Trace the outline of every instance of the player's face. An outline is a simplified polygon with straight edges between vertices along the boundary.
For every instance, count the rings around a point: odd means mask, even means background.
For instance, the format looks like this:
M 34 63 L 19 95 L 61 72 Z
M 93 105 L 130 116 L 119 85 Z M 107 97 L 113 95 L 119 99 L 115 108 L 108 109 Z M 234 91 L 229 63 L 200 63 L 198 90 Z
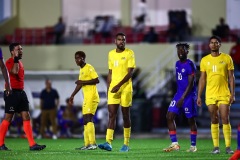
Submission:
M 180 46 L 178 47 L 177 48 L 177 53 L 180 60 L 181 61 L 185 61 L 187 58 L 188 51 L 184 46 Z
M 126 49 L 125 48 L 126 39 L 125 36 L 119 35 L 116 37 L 115 43 L 118 49 L 122 50 Z
M 79 54 L 75 55 L 75 61 L 78 66 L 82 66 L 85 62 L 84 58 L 80 56 L 78 55 Z
M 20 46 L 22 45 L 18 45 L 17 47 L 16 45 L 13 51 L 12 50 L 14 57 L 19 57 L 19 59 L 22 59 L 23 51 L 22 47 Z
M 219 51 L 219 49 L 221 45 L 221 43 L 218 43 L 220 42 L 216 39 L 211 39 L 209 43 L 210 50 L 213 52 Z

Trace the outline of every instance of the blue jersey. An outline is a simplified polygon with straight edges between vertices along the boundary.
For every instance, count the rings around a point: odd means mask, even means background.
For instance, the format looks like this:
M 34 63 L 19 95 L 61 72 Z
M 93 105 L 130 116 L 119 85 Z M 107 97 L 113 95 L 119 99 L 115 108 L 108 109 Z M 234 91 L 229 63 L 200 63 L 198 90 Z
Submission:
M 191 60 L 187 59 L 186 62 L 177 61 L 175 67 L 176 65 L 176 73 L 177 89 L 177 94 L 183 94 L 185 91 L 188 85 L 188 77 L 189 75 L 193 75 L 196 74 L 196 67 L 195 65 Z M 194 79 L 194 84 L 192 90 L 189 94 L 196 94 L 196 79 Z
M 197 115 L 197 106 L 196 102 L 197 100 L 196 85 L 196 81 L 194 78 L 194 83 L 193 87 L 191 91 L 185 98 L 182 107 L 177 107 L 177 103 L 178 101 L 182 96 L 186 89 L 188 85 L 188 76 L 196 74 L 196 67 L 194 63 L 191 60 L 187 59 L 187 61 L 183 63 L 184 62 L 178 61 L 176 63 L 176 74 L 177 88 L 177 92 L 173 98 L 169 106 L 168 111 L 177 114 L 181 114 L 179 113 L 184 112 L 186 117 L 189 118 L 198 116 Z

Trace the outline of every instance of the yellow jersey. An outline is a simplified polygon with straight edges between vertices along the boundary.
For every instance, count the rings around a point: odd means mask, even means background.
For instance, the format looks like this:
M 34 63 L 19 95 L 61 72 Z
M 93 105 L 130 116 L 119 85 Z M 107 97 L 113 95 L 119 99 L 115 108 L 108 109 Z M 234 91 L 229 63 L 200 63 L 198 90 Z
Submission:
M 96 85 L 84 85 L 83 87 L 82 85 L 82 90 L 84 98 L 84 101 L 88 101 L 88 100 L 92 101 L 99 102 L 99 96 L 98 92 L 97 87 Z M 82 81 L 91 80 L 97 78 L 98 78 L 98 76 L 93 66 L 87 63 L 86 64 L 83 68 L 80 68 L 79 76 L 79 80 L 84 80 Z
M 110 70 L 112 70 L 112 75 L 110 87 L 109 89 L 110 89 L 116 85 L 127 75 L 129 67 L 130 68 L 136 68 L 134 53 L 131 49 L 125 48 L 125 50 L 123 52 L 119 53 L 116 52 L 116 49 L 114 49 L 109 52 L 108 59 L 108 65 Z M 127 87 L 128 92 L 129 91 L 132 91 L 132 81 L 130 78 L 129 81 L 124 84 L 123 87 Z
M 224 53 L 220 53 L 220 55 L 216 57 L 214 57 L 210 54 L 202 58 L 202 59 L 200 63 L 200 71 L 202 72 L 206 72 L 207 79 L 206 82 L 206 98 L 231 96 L 230 95 L 230 91 L 228 85 L 228 71 L 230 70 L 234 70 L 234 67 L 232 59 L 229 55 Z

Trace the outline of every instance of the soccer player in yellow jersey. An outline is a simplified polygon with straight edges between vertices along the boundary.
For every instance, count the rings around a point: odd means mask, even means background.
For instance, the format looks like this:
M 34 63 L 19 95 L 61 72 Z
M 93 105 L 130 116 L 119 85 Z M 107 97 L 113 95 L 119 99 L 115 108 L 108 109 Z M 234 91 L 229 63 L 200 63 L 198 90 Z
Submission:
M 117 33 L 115 39 L 115 43 L 117 48 L 112 50 L 109 52 L 108 61 L 109 71 L 107 80 L 108 88 L 108 106 L 109 116 L 108 127 L 106 135 L 106 142 L 97 146 L 100 148 L 111 152 L 112 148 L 111 143 L 113 140 L 115 126 L 117 114 L 118 109 L 120 104 L 123 117 L 124 144 L 120 150 L 122 152 L 129 152 L 129 142 L 131 131 L 130 111 L 130 107 L 132 104 L 132 91 L 133 93 L 132 84 L 132 76 L 134 68 L 136 67 L 135 62 L 134 53 L 131 49 L 125 48 L 126 38 L 123 33 Z
M 97 149 L 97 147 L 95 137 L 95 127 L 93 121 L 93 117 L 95 114 L 99 101 L 99 96 L 96 84 L 99 83 L 98 75 L 97 74 L 93 66 L 85 62 L 86 54 L 82 51 L 77 51 L 75 54 L 75 61 L 78 66 L 80 66 L 79 80 L 75 82 L 77 85 L 70 97 L 70 103 L 73 103 L 74 97 L 78 92 L 81 88 L 82 88 L 84 99 L 82 106 L 82 110 L 84 127 L 84 146 L 79 148 L 75 148 L 78 150 L 92 150 Z
M 212 53 L 204 57 L 203 57 L 200 63 L 200 69 L 201 73 L 198 86 L 198 97 L 197 102 L 198 106 L 202 106 L 201 96 L 206 84 L 206 97 L 205 102 L 207 106 L 210 113 L 211 119 L 211 131 L 214 148 L 211 154 L 220 154 L 219 143 L 219 118 L 220 116 L 223 126 L 223 132 L 225 141 L 226 149 L 226 154 L 234 154 L 230 147 L 231 145 L 231 127 L 229 119 L 230 110 L 230 106 L 235 100 L 235 86 L 234 69 L 233 62 L 230 56 L 227 54 L 219 52 L 221 45 L 221 39 L 216 36 L 212 36 L 209 40 L 209 46 Z

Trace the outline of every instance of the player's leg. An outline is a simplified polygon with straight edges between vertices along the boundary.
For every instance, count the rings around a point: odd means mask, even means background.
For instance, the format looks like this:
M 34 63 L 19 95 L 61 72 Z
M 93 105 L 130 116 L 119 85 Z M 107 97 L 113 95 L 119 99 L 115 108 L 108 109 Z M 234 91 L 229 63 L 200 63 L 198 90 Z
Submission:
M 16 112 L 16 106 L 18 102 L 17 100 L 17 96 L 15 96 L 16 92 L 13 91 L 12 94 L 11 94 L 7 96 L 5 91 L 4 93 L 5 109 L 5 115 L 4 119 L 1 124 L 0 127 L 0 150 L 10 150 L 5 146 L 4 142 L 5 144 L 4 140 L 9 126 L 11 122 L 15 112 Z
M 230 112 L 230 106 L 227 104 L 220 104 L 219 107 L 219 111 L 220 113 L 223 126 L 223 133 L 225 141 L 226 151 L 227 154 L 231 154 L 235 153 L 231 150 L 230 146 L 231 148 L 231 127 L 229 118 Z
M 237 149 L 234 153 L 230 158 L 229 160 L 236 160 L 240 159 L 240 124 L 238 124 L 237 135 Z
M 166 118 L 167 118 L 167 123 L 169 132 L 169 136 L 171 141 L 172 142 L 170 146 L 164 149 L 162 149 L 166 152 L 177 151 L 180 149 L 180 145 L 179 147 L 176 131 L 176 126 L 175 121 L 176 113 L 172 112 L 173 111 L 168 111 Z
M 29 102 L 26 93 L 23 91 L 22 91 L 18 93 L 19 100 L 20 98 L 21 100 L 21 101 L 18 106 L 19 107 L 18 110 L 20 113 L 23 120 L 23 128 L 29 143 L 30 149 L 31 151 L 36 150 L 42 150 L 47 146 L 45 145 L 39 145 L 34 141 L 33 136 L 32 126 L 31 126 L 29 110 Z
M 123 122 L 123 129 L 124 139 L 124 143 L 120 150 L 122 152 L 128 152 L 130 148 L 129 149 L 129 144 L 131 133 L 131 127 L 130 112 L 130 108 L 132 104 L 132 92 L 127 90 L 123 90 L 125 91 L 122 91 L 121 98 L 121 104 L 120 102 L 121 107 Z
M 7 131 L 10 124 L 12 120 L 14 114 L 5 113 L 5 117 L 0 126 L 0 150 L 10 150 L 5 146 L 5 142 L 4 142 Z
M 111 151 L 112 149 L 111 143 L 113 139 L 114 131 L 116 124 L 116 119 L 119 106 L 119 104 L 109 104 L 108 107 L 109 116 L 108 125 L 106 136 L 106 143 L 100 144 L 97 146 L 101 149 L 108 150 L 106 151 Z
M 197 138 L 197 127 L 195 117 L 190 117 L 192 118 L 188 118 L 188 122 L 190 127 L 191 132 L 190 130 L 190 137 L 191 145 L 189 150 L 186 151 L 191 152 L 196 152 L 197 150 L 196 144 Z
M 23 111 L 19 113 L 21 114 L 23 121 L 23 128 L 29 143 L 30 149 L 31 150 L 42 150 L 47 146 L 43 145 L 38 145 L 34 140 L 33 135 L 32 128 L 30 120 L 30 115 L 28 111 Z
M 164 149 L 163 150 L 163 151 L 168 152 L 175 151 L 179 151 L 180 147 L 180 144 L 179 146 L 176 132 L 176 130 L 175 118 L 181 111 L 179 110 L 181 109 L 176 106 L 178 99 L 182 96 L 177 94 L 176 94 L 172 100 L 168 108 L 168 112 L 166 118 L 167 118 L 167 122 L 168 126 L 169 134 L 171 141 L 172 142 L 170 146 Z
M 117 114 L 120 102 L 121 94 L 121 93 L 119 90 L 117 93 L 113 93 L 109 91 L 108 92 L 108 111 L 109 115 L 108 120 L 108 125 L 106 135 L 106 142 L 102 144 L 100 144 L 97 146 L 101 149 L 108 150 L 106 151 L 111 151 L 112 149 L 111 143 L 113 139 L 114 131 L 116 126 L 116 122 Z
M 191 143 L 190 148 L 186 151 L 189 152 L 196 152 L 197 150 L 196 144 L 197 138 L 197 127 L 195 117 L 197 117 L 197 111 L 196 96 L 194 95 L 190 95 L 186 97 L 184 101 L 183 108 L 185 115 L 188 119 L 188 121 L 190 128 L 190 141 Z
M 129 144 L 131 133 L 131 127 L 130 112 L 130 107 L 121 107 L 122 114 L 123 120 L 123 129 L 124 139 L 124 143 L 121 149 L 120 150 L 121 152 L 125 152 L 129 151 Z
M 215 104 L 211 104 L 209 105 L 208 106 L 208 110 L 210 114 L 211 122 L 211 132 L 214 148 L 211 153 L 215 154 L 219 154 L 220 153 L 219 144 L 219 121 L 218 106 Z M 206 104 L 208 104 L 207 101 Z
M 93 118 L 96 112 L 98 104 L 98 102 L 91 102 L 93 103 L 89 103 L 89 107 L 88 107 L 86 117 L 84 118 L 86 121 L 87 128 L 87 132 L 89 139 L 89 143 L 88 150 L 92 150 L 97 149 L 95 134 L 95 127 L 94 123 Z

